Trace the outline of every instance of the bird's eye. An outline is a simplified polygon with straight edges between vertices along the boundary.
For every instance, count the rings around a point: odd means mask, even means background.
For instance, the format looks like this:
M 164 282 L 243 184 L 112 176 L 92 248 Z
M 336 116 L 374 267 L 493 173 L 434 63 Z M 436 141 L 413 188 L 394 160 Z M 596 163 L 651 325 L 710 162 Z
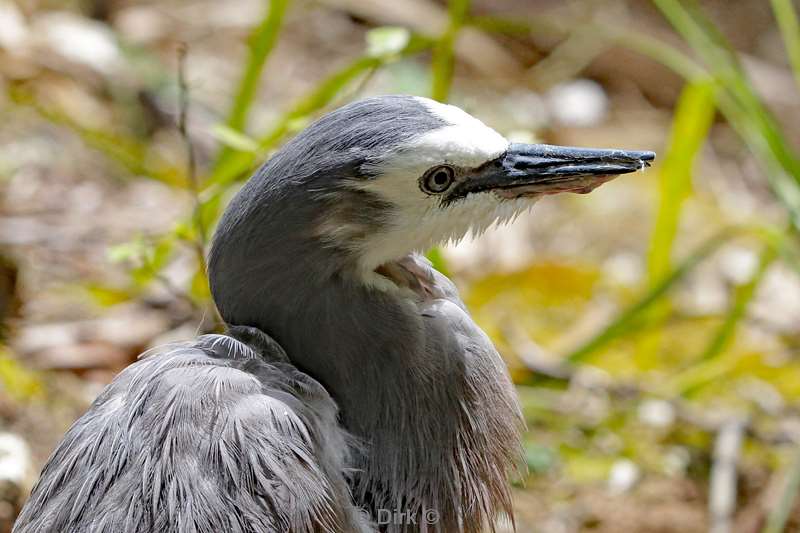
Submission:
M 438 194 L 447 190 L 452 184 L 454 180 L 454 169 L 446 165 L 442 165 L 433 168 L 426 172 L 422 178 L 420 184 L 423 191 L 432 194 Z

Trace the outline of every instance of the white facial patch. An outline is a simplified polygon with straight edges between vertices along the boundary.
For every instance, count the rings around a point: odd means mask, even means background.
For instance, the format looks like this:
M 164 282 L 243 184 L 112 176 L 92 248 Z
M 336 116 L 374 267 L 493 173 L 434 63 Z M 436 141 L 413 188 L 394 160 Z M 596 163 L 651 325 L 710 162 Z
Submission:
M 423 252 L 438 244 L 458 241 L 469 233 L 481 234 L 494 223 L 507 223 L 534 204 L 530 199 L 504 200 L 491 193 L 473 194 L 444 207 L 439 196 L 426 193 L 420 189 L 419 180 L 429 168 L 446 164 L 458 168 L 475 168 L 502 155 L 507 150 L 509 143 L 503 136 L 457 107 L 422 98 L 417 98 L 428 110 L 444 120 L 447 125 L 419 136 L 407 145 L 389 153 L 371 169 L 377 174 L 375 178 L 360 182 L 356 186 L 377 195 L 395 207 L 391 217 L 383 231 L 368 236 L 358 249 L 361 271 L 368 280 L 377 266 L 400 258 L 412 251 Z

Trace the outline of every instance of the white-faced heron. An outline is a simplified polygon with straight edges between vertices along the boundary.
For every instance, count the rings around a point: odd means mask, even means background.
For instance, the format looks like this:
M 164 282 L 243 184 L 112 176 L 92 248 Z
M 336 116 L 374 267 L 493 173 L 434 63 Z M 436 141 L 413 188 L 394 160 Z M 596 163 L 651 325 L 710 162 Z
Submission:
M 543 195 L 566 191 L 586 193 L 615 175 L 638 171 L 654 158 L 653 152 L 585 149 L 513 143 L 456 107 L 410 96 L 382 96 L 351 103 L 321 118 L 280 149 L 236 195 L 219 223 L 207 265 L 214 299 L 229 331 L 154 349 L 119 374 L 68 432 L 49 459 L 15 527 L 15 533 L 120 533 L 409 532 L 429 531 L 475 533 L 494 528 L 497 517 L 512 514 L 508 476 L 519 458 L 521 415 L 507 370 L 489 339 L 473 322 L 454 285 L 418 253 L 518 216 Z

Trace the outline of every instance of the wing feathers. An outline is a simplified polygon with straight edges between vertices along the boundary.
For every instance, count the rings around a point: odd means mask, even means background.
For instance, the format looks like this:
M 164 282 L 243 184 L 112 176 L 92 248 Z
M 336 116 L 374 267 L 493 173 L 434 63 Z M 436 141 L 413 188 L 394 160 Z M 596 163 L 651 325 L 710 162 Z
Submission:
M 150 532 L 243 533 L 281 532 L 368 531 L 355 513 L 342 475 L 346 437 L 336 422 L 336 405 L 317 382 L 288 365 L 275 341 L 249 331 L 241 337 L 257 341 L 245 343 L 225 335 L 207 335 L 188 345 L 173 345 L 149 352 L 119 375 L 68 432 L 47 463 L 15 527 L 14 533 L 72 532 L 146 533 Z

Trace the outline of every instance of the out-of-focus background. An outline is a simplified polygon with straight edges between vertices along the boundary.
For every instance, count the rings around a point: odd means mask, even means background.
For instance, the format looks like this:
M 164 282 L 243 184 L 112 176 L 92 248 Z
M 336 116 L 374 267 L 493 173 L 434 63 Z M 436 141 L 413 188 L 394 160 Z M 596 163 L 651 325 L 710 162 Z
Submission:
M 210 301 L 202 261 L 208 237 L 225 202 L 260 161 L 321 113 L 363 95 L 393 92 L 426 95 L 461 106 L 515 141 L 656 150 L 660 156 L 650 171 L 622 177 L 589 195 L 548 197 L 518 223 L 430 255 L 456 281 L 479 324 L 490 334 L 510 366 L 528 421 L 525 448 L 530 475 L 515 487 L 518 530 L 525 532 L 800 532 L 800 238 L 800 27 L 792 0 L 449 0 L 0 0 L 0 484 L 0 531 L 8 531 L 31 483 L 60 436 L 109 380 L 148 347 L 219 328 Z

